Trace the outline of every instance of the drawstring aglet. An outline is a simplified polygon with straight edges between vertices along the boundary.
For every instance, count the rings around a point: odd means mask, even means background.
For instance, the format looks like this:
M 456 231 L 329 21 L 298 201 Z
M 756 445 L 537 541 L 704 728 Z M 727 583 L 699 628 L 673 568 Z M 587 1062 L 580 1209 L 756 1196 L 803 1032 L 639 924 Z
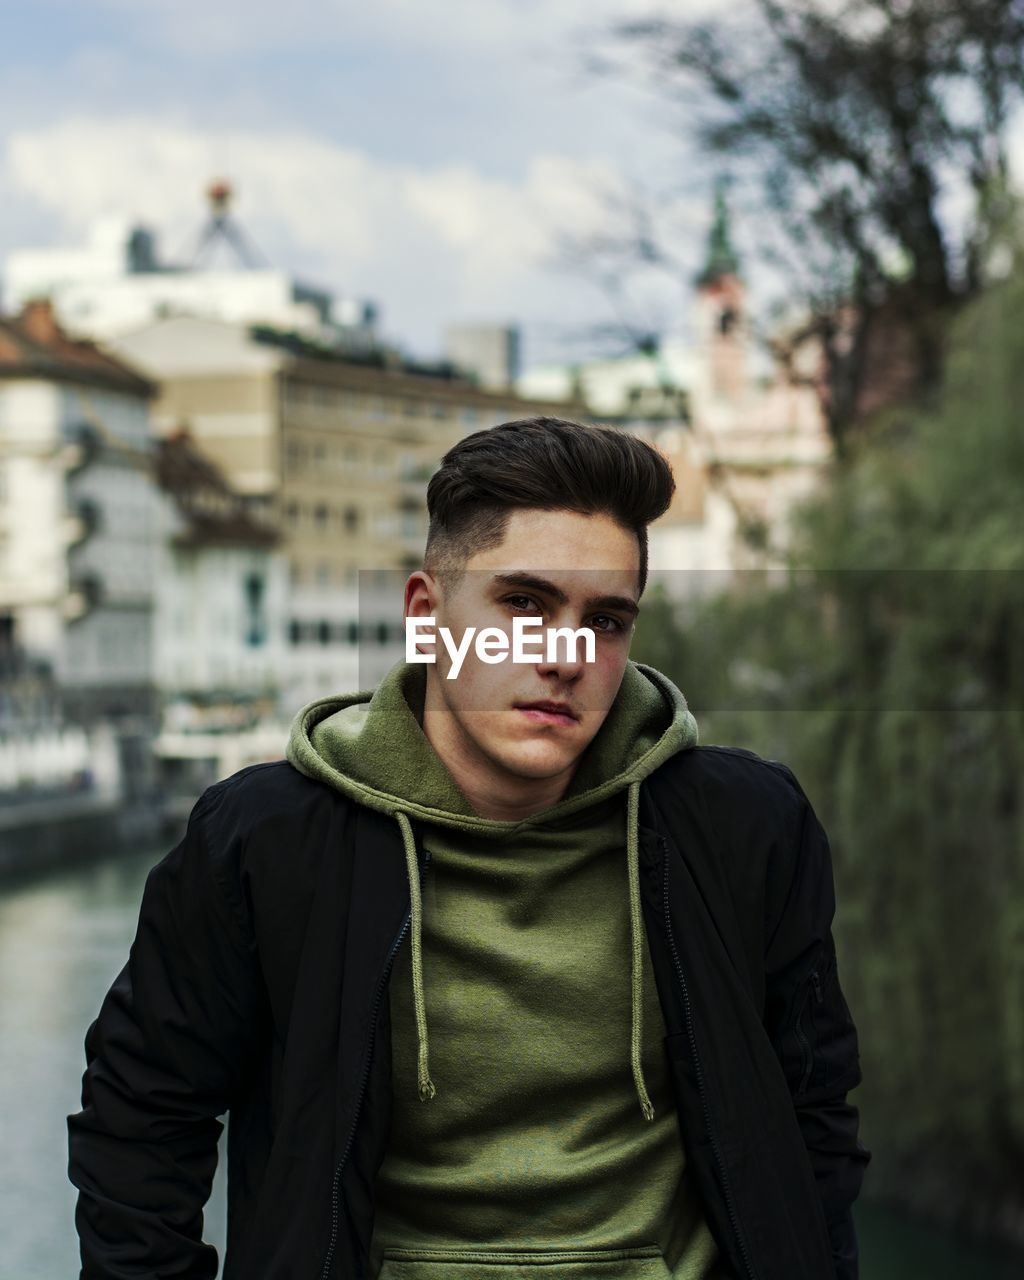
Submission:
M 418 1072 L 418 1084 L 420 1101 L 426 1101 L 432 1099 L 436 1093 L 436 1089 L 429 1075 L 429 1069 L 427 1063 L 427 1046 L 421 1043 L 419 1051 Z

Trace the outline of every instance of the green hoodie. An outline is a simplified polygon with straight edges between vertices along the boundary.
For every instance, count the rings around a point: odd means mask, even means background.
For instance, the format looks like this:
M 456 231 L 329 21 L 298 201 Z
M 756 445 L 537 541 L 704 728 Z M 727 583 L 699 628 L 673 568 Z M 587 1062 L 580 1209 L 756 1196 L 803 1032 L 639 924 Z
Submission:
M 551 1280 L 713 1280 L 718 1254 L 688 1182 L 664 1052 L 664 1025 L 643 929 L 638 878 L 639 782 L 670 756 L 695 744 L 698 730 L 681 691 L 655 669 L 629 662 L 609 714 L 583 756 L 563 800 L 523 820 L 499 821 L 476 814 L 422 731 L 426 667 L 398 662 L 373 693 L 325 696 L 302 707 L 292 726 L 286 757 L 301 771 L 394 818 L 402 831 L 411 896 L 411 945 L 396 956 L 389 993 L 395 1087 L 392 1130 L 378 1180 L 371 1274 L 386 1280 L 510 1280 L 546 1263 Z M 411 823 L 417 820 L 432 861 L 421 891 Z M 624 1103 L 631 1075 L 640 1114 Z M 435 1044 L 427 1039 L 427 986 Z M 430 1071 L 430 1047 L 435 1050 L 438 1088 Z M 401 1085 L 416 1070 L 416 1094 Z

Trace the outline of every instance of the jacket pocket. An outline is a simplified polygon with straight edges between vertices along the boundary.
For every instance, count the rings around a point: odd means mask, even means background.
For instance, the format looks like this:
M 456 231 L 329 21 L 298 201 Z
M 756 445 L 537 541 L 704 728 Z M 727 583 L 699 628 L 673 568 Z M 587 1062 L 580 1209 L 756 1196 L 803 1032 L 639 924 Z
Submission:
M 671 1280 L 671 1274 L 658 1245 L 574 1250 L 446 1249 L 393 1248 L 385 1250 L 378 1280 Z
M 849 1076 L 851 1067 L 857 1060 L 856 1029 L 839 983 L 835 950 L 827 947 L 803 983 L 794 1002 L 795 1016 L 785 1030 L 778 1046 L 793 1096 L 798 1099 L 836 1085 L 841 1078 Z
M 813 1002 L 821 1002 L 820 971 L 814 969 L 804 989 L 795 1029 L 795 1034 L 800 1053 L 800 1078 L 794 1093 L 799 1096 L 805 1093 L 809 1085 L 814 1066 L 814 1054 L 815 1028 Z

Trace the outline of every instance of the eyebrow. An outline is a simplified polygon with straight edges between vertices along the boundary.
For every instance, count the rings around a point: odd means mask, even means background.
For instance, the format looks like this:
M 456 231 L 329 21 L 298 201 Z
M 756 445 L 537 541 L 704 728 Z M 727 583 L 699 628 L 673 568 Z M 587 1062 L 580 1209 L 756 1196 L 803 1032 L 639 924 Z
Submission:
M 523 571 L 495 574 L 493 580 L 496 585 L 503 587 L 521 587 L 548 595 L 562 605 L 570 603 L 569 597 L 564 590 L 551 581 Z M 600 595 L 584 598 L 584 607 L 588 609 L 617 609 L 636 617 L 640 611 L 636 601 L 626 596 L 610 595 Z

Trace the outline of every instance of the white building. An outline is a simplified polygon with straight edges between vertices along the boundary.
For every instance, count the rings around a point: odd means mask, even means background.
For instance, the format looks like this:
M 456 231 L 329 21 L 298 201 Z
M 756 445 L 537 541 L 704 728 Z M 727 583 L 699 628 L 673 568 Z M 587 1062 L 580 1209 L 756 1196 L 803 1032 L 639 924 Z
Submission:
M 273 702 L 279 688 L 285 651 L 288 567 L 276 533 L 250 513 L 216 467 L 180 435 L 153 441 L 149 407 L 156 388 L 130 366 L 88 344 L 69 340 L 46 303 L 33 303 L 17 317 L 0 320 L 0 635 L 8 650 L 50 667 L 67 710 L 84 718 L 142 712 L 154 724 L 163 704 L 179 699 Z
M 288 570 L 278 531 L 255 517 L 231 488 L 222 473 L 197 447 L 185 431 L 154 442 L 154 476 L 162 497 L 159 507 L 160 545 L 154 629 L 155 678 L 165 702 L 210 706 L 248 702 L 275 705 L 283 679 L 288 601 Z
M 154 233 L 123 218 L 107 217 L 95 221 L 88 243 L 84 246 L 16 250 L 8 255 L 3 272 L 6 308 L 15 309 L 40 298 L 50 299 L 62 327 L 76 336 L 105 340 L 167 315 L 191 315 L 293 331 L 343 349 L 362 350 L 376 346 L 376 313 L 373 305 L 353 299 L 338 299 L 328 291 L 307 286 L 280 270 L 244 260 L 230 266 L 171 265 L 160 261 Z M 226 208 L 215 206 L 203 240 L 235 244 L 241 234 L 229 217 Z M 223 188 L 211 187 L 211 198 Z
M 152 710 L 152 622 L 158 535 L 154 519 L 154 495 L 148 467 L 150 381 L 89 344 L 71 341 L 59 327 L 48 304 L 38 302 L 12 318 L 0 319 L 0 610 L 7 647 L 50 665 L 58 682 L 87 710 L 117 714 Z

